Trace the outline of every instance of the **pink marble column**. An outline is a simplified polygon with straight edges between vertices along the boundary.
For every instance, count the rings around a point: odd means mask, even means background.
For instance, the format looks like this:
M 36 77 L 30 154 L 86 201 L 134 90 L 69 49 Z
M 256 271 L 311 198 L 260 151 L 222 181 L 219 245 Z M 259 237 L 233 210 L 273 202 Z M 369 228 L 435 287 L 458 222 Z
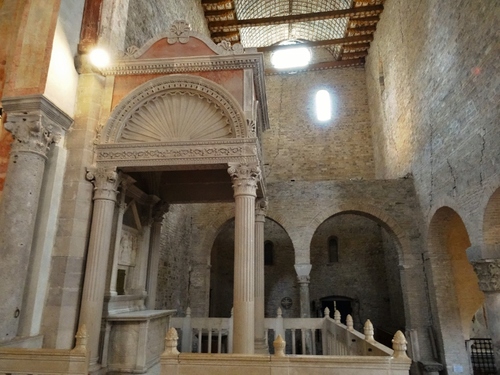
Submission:
M 267 200 L 263 199 L 257 200 L 255 215 L 255 353 L 262 354 L 268 354 L 269 350 L 266 342 L 264 322 L 265 316 L 264 283 L 265 276 L 264 273 L 264 227 L 267 208 Z
M 234 296 L 233 307 L 234 311 L 233 330 L 233 353 L 254 354 L 254 316 L 255 286 L 254 282 L 255 274 L 254 264 L 255 260 L 255 202 L 257 185 L 260 175 L 260 168 L 255 164 L 230 164 L 228 171 L 232 179 L 235 201 L 235 253 L 234 276 Z
M 110 247 L 112 226 L 116 204 L 117 190 L 120 180 L 115 168 L 89 168 L 85 177 L 94 184 L 94 204 L 88 251 L 80 314 L 80 320 L 79 325 L 85 324 L 88 332 L 88 348 L 90 352 L 90 361 L 89 372 L 95 372 L 101 367 L 98 363 L 99 355 L 99 345 L 103 304 L 105 290 L 107 269 Z

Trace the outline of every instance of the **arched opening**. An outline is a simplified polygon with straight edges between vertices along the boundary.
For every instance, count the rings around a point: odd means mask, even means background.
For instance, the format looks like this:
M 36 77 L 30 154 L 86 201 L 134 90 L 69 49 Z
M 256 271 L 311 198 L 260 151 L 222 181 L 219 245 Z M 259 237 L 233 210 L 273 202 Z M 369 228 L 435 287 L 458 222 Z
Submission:
M 385 224 L 370 215 L 356 212 L 345 212 L 333 216 L 324 221 L 317 229 L 311 241 L 311 273 L 310 294 L 314 316 L 322 316 L 324 307 L 329 307 L 331 316 L 335 313 L 330 305 L 341 303 L 339 311 L 351 310 L 356 329 L 361 330 L 366 319 L 370 319 L 376 330 L 376 339 L 387 343 L 396 331 L 405 327 L 405 318 L 399 271 L 398 243 L 395 237 Z M 337 261 L 331 261 L 334 249 Z M 346 321 L 344 315 L 341 320 Z
M 484 299 L 483 293 L 479 290 L 477 277 L 470 262 L 467 260 L 466 250 L 471 244 L 467 230 L 460 216 L 452 209 L 448 207 L 443 207 L 436 211 L 431 221 L 429 232 L 429 246 L 432 253 L 442 259 L 443 262 L 448 261 L 451 273 L 451 283 L 445 287 L 446 298 L 450 299 L 455 293 L 460 322 L 460 329 L 464 339 L 469 339 L 474 315 L 482 306 Z M 449 288 L 454 288 L 452 293 Z
M 264 247 L 266 263 L 266 250 L 268 258 L 264 269 L 265 275 L 265 317 L 276 317 L 277 309 L 281 307 L 284 317 L 298 317 L 300 309 L 299 297 L 294 266 L 294 251 L 292 243 L 286 231 L 278 223 L 266 217 L 264 228 L 264 235 L 265 243 Z M 234 269 L 234 218 L 223 224 L 213 244 L 211 253 L 210 288 L 210 306 L 209 315 L 215 317 L 230 317 L 233 299 Z

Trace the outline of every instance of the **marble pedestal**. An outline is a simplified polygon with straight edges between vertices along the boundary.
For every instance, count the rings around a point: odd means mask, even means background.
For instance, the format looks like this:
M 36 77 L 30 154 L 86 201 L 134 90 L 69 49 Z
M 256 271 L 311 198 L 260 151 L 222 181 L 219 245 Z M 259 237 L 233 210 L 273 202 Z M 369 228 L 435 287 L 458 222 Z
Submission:
M 144 310 L 110 315 L 106 318 L 108 327 L 104 340 L 107 347 L 105 360 L 107 363 L 107 374 L 129 374 L 133 373 L 138 374 L 145 373 L 153 366 L 158 363 L 165 348 L 164 342 L 166 333 L 168 329 L 170 317 L 175 313 L 175 310 Z

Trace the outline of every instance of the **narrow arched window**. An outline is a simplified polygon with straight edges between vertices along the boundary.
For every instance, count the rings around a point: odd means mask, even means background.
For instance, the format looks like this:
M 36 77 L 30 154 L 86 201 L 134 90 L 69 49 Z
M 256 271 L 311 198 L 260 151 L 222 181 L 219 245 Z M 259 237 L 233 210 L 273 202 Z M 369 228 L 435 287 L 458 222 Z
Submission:
M 329 263 L 335 263 L 339 261 L 338 248 L 338 241 L 337 237 L 333 236 L 330 236 L 328 240 L 328 257 Z
M 264 246 L 264 265 L 273 265 L 273 259 L 274 245 L 272 241 L 265 241 Z
M 330 120 L 332 115 L 332 109 L 330 93 L 325 90 L 319 90 L 316 94 L 315 103 L 317 120 L 322 122 Z

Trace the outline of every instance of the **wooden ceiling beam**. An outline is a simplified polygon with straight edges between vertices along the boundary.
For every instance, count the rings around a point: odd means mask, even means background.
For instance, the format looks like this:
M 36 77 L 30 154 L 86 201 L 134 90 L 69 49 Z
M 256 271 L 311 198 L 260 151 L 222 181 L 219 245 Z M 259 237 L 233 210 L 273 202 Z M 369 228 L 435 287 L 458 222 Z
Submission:
M 365 26 L 361 27 L 348 27 L 346 31 L 348 33 L 363 33 L 361 32 L 368 33 L 374 33 L 376 30 L 376 26 Z
M 307 66 L 302 68 L 280 69 L 270 68 L 265 70 L 265 75 L 284 74 L 288 74 L 297 72 L 325 70 L 329 69 L 338 68 L 349 66 L 354 66 L 363 65 L 365 61 L 363 57 L 358 59 L 354 59 L 341 61 L 334 61 L 311 64 Z
M 371 16 L 369 17 L 351 18 L 349 19 L 351 25 L 365 24 L 368 23 L 376 23 L 380 20 L 379 16 Z
M 220 21 L 209 22 L 208 26 L 211 31 L 224 31 L 224 28 L 236 28 L 265 26 L 283 24 L 314 21 L 339 18 L 354 17 L 361 14 L 373 12 L 382 12 L 383 8 L 383 5 L 376 5 L 372 6 L 360 7 L 355 8 L 313 13 L 275 17 L 259 18 L 242 20 Z
M 346 52 L 347 49 L 349 51 L 354 50 L 358 50 L 362 49 L 364 50 L 368 50 L 370 46 L 370 43 L 359 43 L 355 44 L 345 44 L 344 43 L 343 48 Z
M 234 9 L 224 9 L 222 10 L 215 10 L 205 11 L 205 17 L 217 17 L 226 16 L 230 14 L 233 14 L 234 16 L 235 12 Z
M 358 51 L 360 52 L 343 53 L 341 57 L 342 59 L 343 60 L 350 60 L 368 56 L 368 51 Z
M 369 34 L 366 35 L 354 36 L 343 38 L 310 42 L 306 42 L 298 44 L 290 45 L 276 45 L 264 47 L 256 48 L 260 52 L 267 52 L 277 50 L 296 48 L 299 46 L 304 47 L 308 47 L 312 48 L 329 46 L 336 45 L 355 46 L 360 46 L 360 48 L 364 48 L 365 45 L 369 45 L 373 39 L 373 35 Z
M 236 36 L 239 38 L 239 32 L 235 31 L 231 31 L 233 32 L 219 32 L 211 33 L 211 38 L 226 38 L 230 39 Z

